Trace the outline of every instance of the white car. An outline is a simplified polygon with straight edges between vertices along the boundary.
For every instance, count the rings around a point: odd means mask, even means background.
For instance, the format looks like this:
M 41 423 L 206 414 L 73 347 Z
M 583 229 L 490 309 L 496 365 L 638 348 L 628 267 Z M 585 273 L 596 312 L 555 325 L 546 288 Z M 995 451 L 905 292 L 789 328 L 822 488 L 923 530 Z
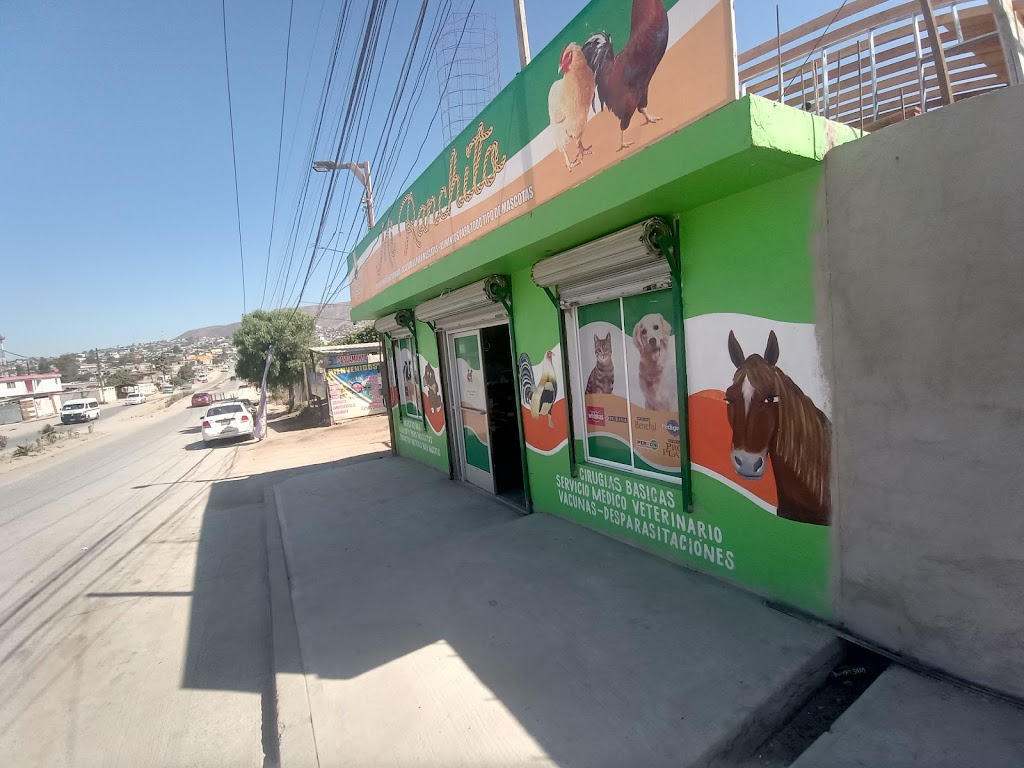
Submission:
M 204 443 L 208 445 L 211 441 L 242 436 L 252 437 L 254 427 L 253 418 L 243 404 L 236 402 L 210 406 L 202 418 L 202 435 Z
M 125 401 L 125 405 L 138 405 L 146 402 L 146 396 L 140 392 L 133 392 L 128 394 Z

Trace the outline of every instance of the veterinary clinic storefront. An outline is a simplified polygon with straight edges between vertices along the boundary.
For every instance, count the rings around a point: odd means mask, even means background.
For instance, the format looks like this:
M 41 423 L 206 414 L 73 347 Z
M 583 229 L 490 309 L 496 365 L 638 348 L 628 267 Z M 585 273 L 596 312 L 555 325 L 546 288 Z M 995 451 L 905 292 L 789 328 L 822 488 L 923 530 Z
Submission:
M 754 96 L 737 99 L 730 4 L 637 1 L 667 40 L 648 82 L 624 104 L 598 41 L 631 39 L 629 4 L 600 0 L 592 3 L 538 56 L 387 212 L 351 257 L 353 318 L 374 320 L 383 337 L 396 450 L 533 511 L 561 516 L 820 616 L 829 616 L 829 400 L 822 382 L 815 333 L 810 248 L 824 152 L 854 136 L 846 128 Z

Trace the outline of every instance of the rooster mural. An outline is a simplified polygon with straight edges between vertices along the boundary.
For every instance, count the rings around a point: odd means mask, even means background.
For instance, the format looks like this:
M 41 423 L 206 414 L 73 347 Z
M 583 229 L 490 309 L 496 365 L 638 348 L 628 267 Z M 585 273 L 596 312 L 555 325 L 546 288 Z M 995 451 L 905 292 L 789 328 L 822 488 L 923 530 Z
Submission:
M 618 117 L 622 134 L 619 150 L 627 148 L 634 143 L 625 141 L 625 133 L 635 113 L 640 112 L 648 125 L 661 119 L 648 113 L 648 91 L 652 78 L 667 50 L 669 34 L 669 19 L 663 0 L 633 0 L 629 38 L 623 48 L 616 54 L 610 35 L 605 32 L 598 32 L 590 36 L 582 48 L 584 56 L 595 77 L 597 94 L 601 109 L 607 108 Z
M 582 162 L 584 156 L 591 153 L 591 147 L 583 145 L 582 136 L 587 122 L 588 112 L 595 96 L 595 77 L 581 47 L 574 42 L 565 46 L 559 62 L 559 71 L 563 74 L 563 78 L 554 82 L 549 91 L 548 101 L 549 115 L 556 145 L 563 155 L 567 169 L 571 170 Z M 570 159 L 569 150 L 574 153 L 574 158 Z
M 549 350 L 545 355 L 541 365 L 539 378 L 535 379 L 534 370 L 528 354 L 521 354 L 519 363 L 522 403 L 530 408 L 530 413 L 535 421 L 542 415 L 547 417 L 549 427 L 554 427 L 554 423 L 551 413 L 551 409 L 558 397 L 558 380 L 554 365 L 554 353 Z

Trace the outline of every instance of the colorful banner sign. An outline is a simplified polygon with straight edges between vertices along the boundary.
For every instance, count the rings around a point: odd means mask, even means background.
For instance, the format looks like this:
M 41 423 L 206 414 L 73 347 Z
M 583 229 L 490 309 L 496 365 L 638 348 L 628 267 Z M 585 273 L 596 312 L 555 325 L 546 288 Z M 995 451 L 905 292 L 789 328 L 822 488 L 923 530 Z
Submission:
M 327 368 L 327 381 L 332 418 L 337 420 L 382 413 L 386 411 L 383 398 L 382 386 L 377 365 L 369 362 L 369 355 L 364 353 L 355 355 L 329 355 L 326 363 L 345 363 L 337 367 Z
M 359 304 L 472 241 L 544 203 L 737 97 L 737 87 L 731 2 L 719 0 L 593 0 L 478 117 L 384 215 L 353 255 L 355 272 L 351 290 L 352 304 Z

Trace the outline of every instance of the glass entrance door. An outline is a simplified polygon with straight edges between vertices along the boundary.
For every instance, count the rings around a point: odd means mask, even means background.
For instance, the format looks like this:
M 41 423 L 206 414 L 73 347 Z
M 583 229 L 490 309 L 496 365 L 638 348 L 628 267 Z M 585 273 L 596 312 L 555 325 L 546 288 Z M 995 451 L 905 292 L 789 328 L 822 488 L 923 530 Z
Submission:
M 450 334 L 454 360 L 454 380 L 457 391 L 459 419 L 462 433 L 460 450 L 465 479 L 491 493 L 495 493 L 486 384 L 479 330 Z

